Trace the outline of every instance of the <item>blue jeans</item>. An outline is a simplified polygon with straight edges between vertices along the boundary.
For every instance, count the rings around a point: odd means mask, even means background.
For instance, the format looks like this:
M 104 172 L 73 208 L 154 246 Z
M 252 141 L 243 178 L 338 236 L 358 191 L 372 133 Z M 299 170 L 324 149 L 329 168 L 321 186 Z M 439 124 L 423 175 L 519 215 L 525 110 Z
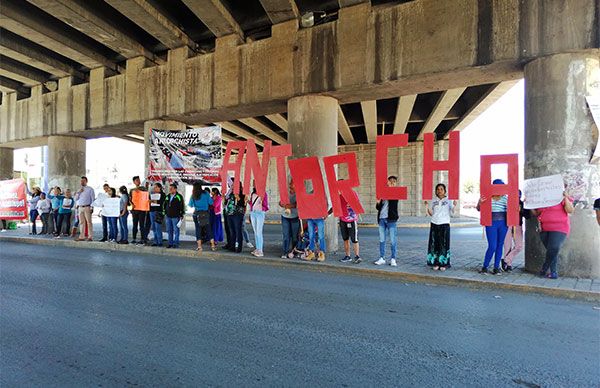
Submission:
M 110 240 L 114 240 L 116 241 L 118 233 L 118 229 L 117 224 L 118 217 L 102 217 L 107 219 L 107 221 L 109 229 L 108 237 Z
M 32 224 L 32 232 L 33 234 L 37 234 L 36 227 L 36 220 L 38 216 L 38 211 L 36 209 L 30 210 L 29 214 L 30 220 L 30 221 Z
M 543 244 L 546 249 L 546 256 L 545 261 L 542 267 L 542 272 L 547 272 L 549 268 L 552 273 L 557 273 L 557 265 L 559 253 L 562 246 L 565 241 L 567 236 L 565 233 L 554 231 L 549 232 L 541 232 L 540 237 Z
M 487 269 L 493 256 L 495 255 L 494 268 L 499 268 L 503 253 L 503 247 L 508 229 L 506 222 L 506 220 L 493 220 L 491 226 L 486 226 L 485 229 L 488 245 L 483 266 Z
M 119 241 L 127 241 L 128 239 L 128 228 L 127 221 L 129 213 L 128 212 L 121 216 L 119 217 L 119 221 L 121 240 Z
M 255 240 L 255 245 L 257 249 L 262 252 L 263 250 L 263 230 L 265 218 L 265 211 L 250 211 L 250 217 L 254 232 Z
M 101 215 L 102 225 L 102 239 L 106 240 L 107 239 L 109 238 L 108 225 L 108 217 L 102 216 Z
M 180 231 L 177 225 L 180 220 L 180 217 L 165 217 L 167 224 L 168 242 L 169 246 L 175 247 L 179 247 L 179 241 Z
M 149 213 L 150 216 L 151 226 L 153 233 L 154 243 L 158 246 L 162 246 L 162 225 L 156 222 L 156 214 L 158 213 L 153 211 Z
M 379 245 L 380 257 L 385 257 L 386 235 L 389 239 L 391 244 L 391 258 L 394 259 L 396 258 L 397 238 L 396 239 L 397 232 L 396 221 L 391 222 L 386 219 L 380 219 L 378 224 L 379 236 Z
M 242 234 L 244 218 L 244 214 L 234 214 L 228 216 L 228 224 L 230 232 L 230 236 L 232 245 L 231 249 L 235 249 L 237 252 L 241 252 L 243 247 L 243 234 Z
M 311 251 L 315 251 L 315 227 L 317 228 L 317 232 L 319 244 L 320 251 L 325 252 L 325 248 L 324 223 L 324 219 L 308 219 L 307 222 L 308 226 L 309 238 L 309 248 Z
M 283 239 L 283 254 L 288 254 L 297 244 L 299 235 L 300 223 L 298 218 L 287 218 L 282 216 L 281 219 Z M 291 239 L 291 244 L 289 243 Z

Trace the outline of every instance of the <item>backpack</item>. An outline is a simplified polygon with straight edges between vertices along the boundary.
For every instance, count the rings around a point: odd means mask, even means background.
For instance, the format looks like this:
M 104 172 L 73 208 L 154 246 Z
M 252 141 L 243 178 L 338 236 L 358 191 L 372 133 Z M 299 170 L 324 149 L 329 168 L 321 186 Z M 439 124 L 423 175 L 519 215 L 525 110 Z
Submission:
M 262 205 L 262 210 L 266 212 L 267 211 L 269 210 L 268 197 L 268 195 L 265 191 L 265 195 L 263 196 Z

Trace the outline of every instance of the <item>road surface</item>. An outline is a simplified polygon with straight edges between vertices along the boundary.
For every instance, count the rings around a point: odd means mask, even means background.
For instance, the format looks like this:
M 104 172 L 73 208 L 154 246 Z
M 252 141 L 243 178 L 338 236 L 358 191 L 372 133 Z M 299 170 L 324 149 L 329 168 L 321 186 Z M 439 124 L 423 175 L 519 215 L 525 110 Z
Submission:
M 352 387 L 377 386 L 542 386 L 597 387 L 600 381 L 600 314 L 596 304 L 500 291 L 475 290 L 419 284 L 295 268 L 224 261 L 199 260 L 0 242 L 0 383 L 2 387 L 33 386 L 333 386 Z

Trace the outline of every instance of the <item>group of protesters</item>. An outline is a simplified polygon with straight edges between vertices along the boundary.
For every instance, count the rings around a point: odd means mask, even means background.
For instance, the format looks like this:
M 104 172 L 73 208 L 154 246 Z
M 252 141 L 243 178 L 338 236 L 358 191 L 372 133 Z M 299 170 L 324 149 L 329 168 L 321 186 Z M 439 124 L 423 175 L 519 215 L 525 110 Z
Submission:
M 93 240 L 92 206 L 100 206 L 103 234 L 99 241 L 129 244 L 128 216 L 132 216 L 132 243 L 163 247 L 163 225 L 168 235 L 166 248 L 180 248 L 180 229 L 185 216 L 186 203 L 176 183 L 169 184 L 166 193 L 162 183 L 143 184 L 138 175 L 132 178 L 133 187 L 129 191 L 125 185 L 116 189 L 104 183 L 105 198 L 119 198 L 120 212 L 118 216 L 106 216 L 102 214 L 102 201 L 98 202 L 93 189 L 89 187 L 86 177 L 81 177 L 81 187 L 73 194 L 68 188 L 64 192 L 56 186 L 47 195 L 35 186 L 29 194 L 31 234 L 37 234 L 35 219 L 39 217 L 42 222 L 41 234 L 53 234 L 57 238 L 72 235 L 78 241 Z M 233 181 L 230 177 L 227 182 L 227 192 L 222 194 L 218 188 L 203 187 L 198 181 L 194 185 L 187 207 L 193 209 L 192 218 L 195 226 L 196 250 L 202 252 L 204 243 L 209 243 L 211 250 L 216 251 L 219 243 L 224 243 L 221 249 L 241 253 L 244 245 L 255 249 L 250 253 L 257 257 L 264 257 L 263 229 L 269 206 L 267 194 L 259 195 L 255 187 L 249 196 L 244 195 L 241 182 L 238 190 L 233 190 Z M 526 210 L 520 200 L 519 226 L 507 227 L 507 196 L 480 197 L 477 207 L 478 211 L 485 201 L 491 201 L 492 225 L 484 227 L 488 244 L 480 274 L 511 272 L 513 259 L 523 250 L 523 219 L 538 217 L 541 240 L 546 249 L 546 258 L 539 275 L 556 280 L 559 251 L 570 231 L 569 215 L 574 210 L 572 198 L 565 194 L 561 204 L 543 209 Z M 282 235 L 282 258 L 321 262 L 326 259 L 325 218 L 300 220 L 298 213 L 294 181 L 289 181 L 289 203 L 280 202 Z M 444 271 L 451 267 L 450 232 L 450 221 L 458 202 L 447 199 L 446 185 L 441 183 L 436 186 L 434 200 L 425 202 L 426 213 L 431 219 L 426 264 L 436 271 Z M 379 258 L 372 264 L 397 266 L 397 244 L 398 200 L 378 200 L 376 204 L 379 239 Z M 339 219 L 340 233 L 344 242 L 344 255 L 339 262 L 361 264 L 358 234 L 358 215 L 341 194 L 342 215 Z M 148 191 L 149 209 L 138 209 L 132 199 L 135 191 Z M 245 222 L 247 214 L 254 232 L 255 246 L 250 242 Z M 398 177 L 389 176 L 388 186 L 396 186 Z M 391 249 L 388 260 L 385 253 L 388 243 Z M 494 257 L 493 270 L 487 270 Z M 148 239 L 150 230 L 153 234 L 152 242 Z M 493 184 L 504 184 L 498 178 Z

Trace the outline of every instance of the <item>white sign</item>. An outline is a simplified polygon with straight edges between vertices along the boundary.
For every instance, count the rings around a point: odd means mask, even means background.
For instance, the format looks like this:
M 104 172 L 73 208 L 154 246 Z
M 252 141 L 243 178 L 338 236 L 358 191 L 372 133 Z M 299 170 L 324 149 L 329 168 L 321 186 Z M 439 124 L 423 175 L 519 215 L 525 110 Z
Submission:
M 563 198 L 564 186 L 563 177 L 560 175 L 553 175 L 544 177 L 530 179 L 526 179 L 524 182 L 523 194 L 525 198 L 524 205 L 525 209 L 536 209 L 554 206 L 560 203 Z
M 106 193 L 99 193 L 94 201 L 91 205 L 92 207 L 96 208 L 100 208 L 102 207 L 105 200 L 106 198 L 107 200 L 108 196 Z
M 585 96 L 592 115 L 596 124 L 599 130 L 600 128 L 600 96 Z M 599 138 L 593 155 L 592 156 L 590 163 L 595 164 L 600 164 L 600 138 Z
M 102 215 L 106 217 L 118 217 L 120 214 L 120 198 L 108 198 L 104 199 L 103 204 Z
M 161 194 L 159 193 L 152 193 L 150 196 L 151 200 L 154 201 L 159 201 L 161 196 Z

